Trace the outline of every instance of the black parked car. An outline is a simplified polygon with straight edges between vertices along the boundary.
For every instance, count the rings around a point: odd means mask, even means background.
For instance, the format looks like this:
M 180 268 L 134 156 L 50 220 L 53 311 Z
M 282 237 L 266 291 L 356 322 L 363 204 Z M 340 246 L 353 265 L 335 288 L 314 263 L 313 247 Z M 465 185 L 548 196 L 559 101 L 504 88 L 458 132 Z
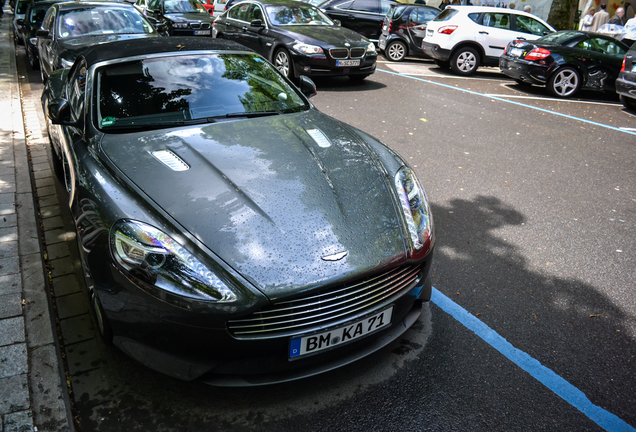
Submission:
M 381 28 L 385 17 L 391 6 L 397 4 L 397 1 L 391 0 L 328 0 L 319 6 L 327 15 L 334 19 L 339 20 L 342 25 L 366 37 L 374 42 L 378 42 L 381 32 Z
M 615 84 L 616 91 L 620 96 L 621 101 L 626 108 L 636 112 L 636 43 L 634 43 L 626 54 L 624 58 L 621 70 Z
M 166 27 L 170 36 L 198 36 L 211 37 L 212 33 L 211 29 L 214 18 L 198 0 L 148 0 L 138 0 L 137 5 L 144 3 L 143 13 L 149 20 L 159 28 Z
M 41 26 L 46 13 L 51 5 L 60 1 L 56 0 L 50 1 L 32 1 L 27 8 L 24 19 L 18 21 L 23 39 L 27 58 L 31 68 L 35 69 L 39 68 L 39 57 L 38 53 L 36 32 Z
M 581 88 L 611 92 L 615 92 L 615 81 L 620 71 L 622 62 L 629 46 L 611 37 L 600 34 L 571 30 L 557 32 L 533 41 L 515 40 L 509 43 L 500 59 L 500 69 L 506 75 L 511 77 L 521 84 L 533 84 L 546 86 L 551 93 L 558 97 L 570 97 L 576 94 Z
M 145 17 L 130 4 L 125 2 L 89 1 L 70 2 L 54 3 L 47 11 L 40 29 L 36 31 L 40 70 L 43 82 L 56 70 L 70 67 L 79 53 L 96 44 L 106 43 L 124 39 L 161 36 Z
M 382 26 L 382 31 L 379 41 L 379 47 L 389 61 L 401 61 L 407 56 L 428 57 L 421 48 L 423 39 L 425 35 L 428 22 L 432 20 L 442 12 L 439 9 L 422 5 L 410 4 L 399 4 L 393 5 L 385 17 Z
M 375 72 L 377 56 L 374 44 L 360 35 L 335 23 L 319 9 L 307 3 L 293 0 L 272 0 L 266 1 L 248 0 L 236 4 L 214 22 L 214 37 L 234 40 L 252 49 L 270 60 L 282 73 L 293 79 L 301 75 L 314 76 L 347 76 L 355 80 L 361 80 Z
M 300 379 L 346 365 L 391 343 L 416 322 L 431 294 L 430 272 L 434 245 L 432 217 L 425 192 L 414 173 L 397 153 L 367 134 L 316 110 L 307 98 L 317 90 L 309 78 L 302 76 L 296 88 L 262 56 L 230 41 L 179 37 L 138 39 L 104 44 L 78 57 L 73 67 L 52 74 L 41 97 L 53 148 L 54 171 L 64 183 L 80 246 L 79 250 L 98 329 L 106 339 L 143 364 L 174 377 L 222 385 L 256 385 Z

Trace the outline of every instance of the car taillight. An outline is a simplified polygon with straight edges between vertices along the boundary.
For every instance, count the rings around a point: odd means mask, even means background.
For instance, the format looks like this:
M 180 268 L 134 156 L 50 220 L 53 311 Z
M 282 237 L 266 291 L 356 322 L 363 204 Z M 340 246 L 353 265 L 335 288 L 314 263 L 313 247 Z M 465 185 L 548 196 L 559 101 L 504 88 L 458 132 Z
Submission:
M 448 26 L 443 26 L 438 29 L 438 33 L 449 35 L 453 33 L 456 30 L 458 26 L 456 25 L 446 25 Z
M 546 49 L 538 47 L 529 52 L 525 57 L 525 60 L 538 60 L 543 59 L 551 55 L 551 52 Z
M 626 55 L 623 60 L 622 65 L 620 72 L 624 72 L 625 71 L 626 57 Z

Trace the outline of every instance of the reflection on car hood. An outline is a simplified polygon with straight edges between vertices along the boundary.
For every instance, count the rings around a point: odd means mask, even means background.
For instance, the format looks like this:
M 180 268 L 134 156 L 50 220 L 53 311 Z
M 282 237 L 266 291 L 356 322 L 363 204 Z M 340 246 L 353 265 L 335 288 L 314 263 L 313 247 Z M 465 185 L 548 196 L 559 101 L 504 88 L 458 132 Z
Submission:
M 166 14 L 166 17 L 175 22 L 193 22 L 191 21 L 200 22 L 211 22 L 212 20 L 210 15 L 208 14 L 196 12 L 184 12 L 182 13 L 172 13 Z
M 187 230 L 272 299 L 310 287 L 404 259 L 405 247 L 401 219 L 390 184 L 394 173 L 387 178 L 381 166 L 367 145 L 345 125 L 314 110 L 303 113 L 217 123 L 198 127 L 121 135 L 106 135 L 102 142 L 103 151 L 126 176 Z M 175 171 L 153 156 L 152 152 L 169 149 L 190 167 L 184 171 Z M 349 254 L 338 261 L 329 261 L 326 257 L 345 251 Z M 326 138 L 316 134 L 313 139 L 306 130 L 320 129 Z
M 144 32 L 139 34 L 110 34 L 88 35 L 73 37 L 65 39 L 58 39 L 60 47 L 69 52 L 74 51 L 78 51 L 78 52 L 94 45 L 122 40 L 139 38 L 144 37 L 156 37 L 161 36 L 157 33 L 145 34 Z
M 363 36 L 349 29 L 339 26 L 298 25 L 292 26 L 277 26 L 276 29 L 283 32 L 288 36 L 302 42 L 322 45 L 321 42 L 324 42 L 330 45 L 337 46 L 343 46 L 344 42 L 349 42 L 353 46 L 362 46 L 366 47 L 369 43 Z

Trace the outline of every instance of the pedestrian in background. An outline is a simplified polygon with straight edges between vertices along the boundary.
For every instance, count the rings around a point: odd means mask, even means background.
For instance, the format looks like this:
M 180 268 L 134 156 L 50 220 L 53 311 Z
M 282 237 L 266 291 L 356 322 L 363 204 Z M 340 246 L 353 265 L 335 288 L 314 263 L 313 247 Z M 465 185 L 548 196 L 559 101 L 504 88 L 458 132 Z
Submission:
M 593 20 L 595 12 L 595 8 L 590 8 L 587 13 L 586 15 L 581 18 L 579 26 L 579 30 L 584 31 L 592 31 Z
M 516 4 L 511 2 L 509 5 L 509 9 L 514 9 L 516 8 Z
M 625 11 L 623 7 L 619 7 L 616 11 L 615 15 L 610 18 L 609 23 L 611 24 L 615 24 L 623 26 L 625 25 L 624 19 Z
M 601 9 L 594 14 L 591 32 L 596 32 L 603 25 L 609 22 L 609 13 L 606 12 L 606 4 L 601 4 Z
M 439 7 L 439 9 L 443 11 L 446 7 L 450 6 L 450 1 L 448 0 L 443 0 Z
M 524 7 L 524 11 L 528 13 L 531 13 L 532 9 L 533 8 L 529 5 L 527 5 Z

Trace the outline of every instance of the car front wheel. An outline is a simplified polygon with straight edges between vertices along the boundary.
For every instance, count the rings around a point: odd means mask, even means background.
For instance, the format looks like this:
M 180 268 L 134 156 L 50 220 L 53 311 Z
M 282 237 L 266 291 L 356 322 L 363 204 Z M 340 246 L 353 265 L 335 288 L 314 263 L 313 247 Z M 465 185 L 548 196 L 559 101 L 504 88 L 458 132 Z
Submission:
M 547 84 L 548 89 L 554 96 L 566 98 L 573 96 L 578 90 L 580 86 L 580 74 L 573 68 L 569 67 L 565 67 L 558 70 L 552 75 L 550 77 Z
M 622 95 L 621 94 L 620 99 L 625 108 L 629 110 L 636 111 L 636 99 L 635 99 Z
M 454 72 L 460 75 L 468 76 L 474 73 L 477 69 L 479 65 L 479 55 L 476 50 L 472 48 L 466 47 L 458 50 L 452 55 L 451 62 L 451 67 Z
M 385 50 L 385 55 L 388 60 L 396 62 L 402 61 L 405 57 L 407 53 L 407 47 L 403 42 L 399 41 L 394 41 L 387 46 Z
M 274 65 L 282 74 L 291 79 L 293 76 L 293 70 L 289 53 L 286 49 L 282 48 L 276 51 L 274 55 L 273 62 Z

